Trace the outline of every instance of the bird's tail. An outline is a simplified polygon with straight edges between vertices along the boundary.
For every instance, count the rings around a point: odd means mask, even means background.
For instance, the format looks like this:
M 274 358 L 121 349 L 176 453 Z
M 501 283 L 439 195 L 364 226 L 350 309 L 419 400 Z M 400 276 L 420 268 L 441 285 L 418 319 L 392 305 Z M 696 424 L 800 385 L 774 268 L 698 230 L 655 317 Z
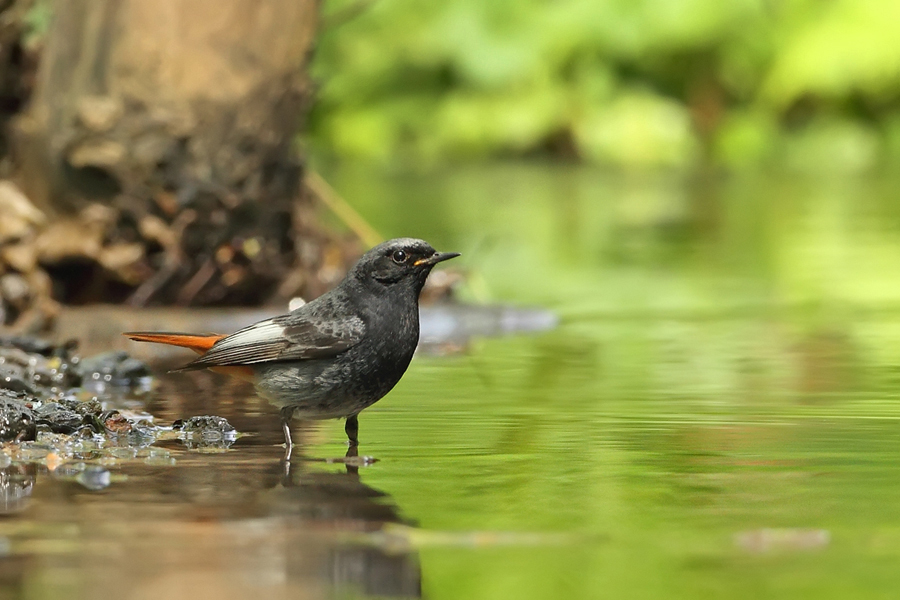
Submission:
M 122 334 L 135 341 L 159 343 L 188 348 L 201 355 L 205 353 L 218 341 L 227 336 L 219 334 L 192 334 L 161 332 L 127 332 Z
M 216 342 L 227 336 L 219 334 L 191 334 L 160 332 L 125 332 L 124 335 L 135 341 L 159 343 L 188 348 L 201 355 L 205 354 Z M 253 370 L 246 366 L 237 365 L 235 366 L 220 366 L 210 367 L 210 370 L 253 382 Z M 206 365 L 196 366 L 192 363 L 173 371 L 180 371 L 202 368 Z

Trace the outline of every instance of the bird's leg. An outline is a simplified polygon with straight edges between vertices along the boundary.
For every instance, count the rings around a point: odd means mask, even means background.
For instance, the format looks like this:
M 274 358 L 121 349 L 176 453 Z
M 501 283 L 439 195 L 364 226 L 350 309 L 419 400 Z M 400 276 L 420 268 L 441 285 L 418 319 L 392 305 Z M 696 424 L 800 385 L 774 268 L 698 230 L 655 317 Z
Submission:
M 358 464 L 348 459 L 354 459 L 358 457 L 358 445 L 350 444 L 346 453 L 344 462 L 346 471 L 348 474 L 357 475 L 359 470 Z
M 348 437 L 350 447 L 355 447 L 359 445 L 358 438 L 358 434 L 359 426 L 357 413 L 346 417 L 345 430 Z
M 294 407 L 289 406 L 281 409 L 280 413 L 282 422 L 283 431 L 285 439 L 285 460 L 289 462 L 293 445 L 291 437 L 290 422 L 294 411 Z

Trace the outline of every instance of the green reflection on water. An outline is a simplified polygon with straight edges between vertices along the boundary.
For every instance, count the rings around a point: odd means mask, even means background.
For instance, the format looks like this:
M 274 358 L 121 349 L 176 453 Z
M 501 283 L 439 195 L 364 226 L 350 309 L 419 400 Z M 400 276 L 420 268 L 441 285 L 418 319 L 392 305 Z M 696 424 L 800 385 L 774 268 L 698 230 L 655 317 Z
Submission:
M 775 178 L 686 180 L 618 176 L 567 167 L 465 169 L 442 176 L 382 175 L 346 168 L 325 174 L 386 235 L 418 235 L 443 248 L 461 251 L 475 278 L 463 293 L 475 298 L 548 305 L 564 316 L 560 330 L 545 335 L 475 343 L 469 356 L 451 359 L 419 359 L 392 395 L 361 417 L 366 452 L 384 460 L 364 473 L 367 484 L 389 492 L 403 512 L 427 531 L 573 532 L 575 540 L 561 545 L 421 548 L 424 595 L 431 598 L 676 597 L 894 597 L 898 583 L 900 406 L 896 391 L 900 360 L 900 213 L 892 181 L 796 180 Z M 332 439 L 340 440 L 339 424 L 333 424 Z
M 131 597 L 342 597 L 356 592 L 422 594 L 428 598 L 894 598 L 900 579 L 896 566 L 900 553 L 900 398 L 900 212 L 889 180 L 693 179 L 617 175 L 563 166 L 514 165 L 426 175 L 390 174 L 347 168 L 323 173 L 383 234 L 424 236 L 441 249 L 464 252 L 456 264 L 472 274 L 461 295 L 471 300 L 547 305 L 562 315 L 559 329 L 540 335 L 474 341 L 466 355 L 418 358 L 393 393 L 360 416 L 362 452 L 381 460 L 354 473 L 338 465 L 295 462 L 296 473 L 286 478 L 279 463 L 281 435 L 275 410 L 210 373 L 166 376 L 150 408 L 165 422 L 195 414 L 222 414 L 246 434 L 225 454 L 194 454 L 173 440 L 164 444 L 177 464 L 167 467 L 142 462 L 107 465 L 118 479 L 98 493 L 32 465 L 6 475 L 29 494 L 23 512 L 0 519 L 0 592 L 13 588 L 23 597 L 107 597 L 109 590 L 135 590 Z M 305 452 L 319 458 L 344 455 L 343 422 L 329 422 L 304 433 Z

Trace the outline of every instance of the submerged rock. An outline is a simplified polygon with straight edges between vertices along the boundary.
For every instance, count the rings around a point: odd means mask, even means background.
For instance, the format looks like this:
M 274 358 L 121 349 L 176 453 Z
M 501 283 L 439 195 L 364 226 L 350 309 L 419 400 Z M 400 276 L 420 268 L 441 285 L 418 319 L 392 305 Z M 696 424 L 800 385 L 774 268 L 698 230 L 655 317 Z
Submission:
M 43 404 L 37 411 L 37 423 L 41 425 L 47 425 L 53 433 L 71 433 L 84 424 L 84 416 L 75 411 L 68 408 L 59 403 L 53 402 Z
M 88 424 L 98 434 L 119 434 L 132 432 L 132 424 L 116 411 L 103 412 L 103 403 L 99 397 L 86 397 L 84 384 L 100 379 L 105 387 L 112 385 L 125 386 L 126 391 L 146 378 L 150 371 L 146 365 L 122 352 L 103 353 L 83 360 L 73 352 L 77 345 L 71 341 L 57 346 L 41 339 L 24 336 L 0 336 L 0 441 L 22 441 L 35 439 L 37 426 L 56 434 L 73 434 Z M 90 393 L 103 394 L 95 388 Z M 107 393 L 108 400 L 115 398 Z
M 80 401 L 76 398 L 65 398 L 60 400 L 65 406 L 83 417 L 87 417 L 98 414 L 102 411 L 102 403 L 95 397 L 93 397 L 84 401 Z
M 181 432 L 180 438 L 187 448 L 203 451 L 219 451 L 228 449 L 237 438 L 237 431 L 225 418 L 216 416 L 194 416 L 189 419 L 176 421 L 173 425 L 173 430 Z
M 215 433 L 223 434 L 233 434 L 237 431 L 225 418 L 216 416 L 210 416 L 195 416 L 185 420 L 179 420 L 173 423 L 173 429 L 182 431 L 183 433 L 193 435 L 203 435 Z
M 18 441 L 34 440 L 36 436 L 36 421 L 34 411 L 28 406 L 24 397 L 8 390 L 0 390 L 0 441 Z
M 0 337 L 0 442 L 15 442 L 0 455 L 8 465 L 42 463 L 58 478 L 72 471 L 81 485 L 93 490 L 109 486 L 109 471 L 84 466 L 86 461 L 135 459 L 170 429 L 155 426 L 151 415 L 134 409 L 132 400 L 137 390 L 145 391 L 149 383 L 150 370 L 146 364 L 120 351 L 108 352 L 82 359 L 74 351 L 76 344 L 54 345 L 34 337 Z M 227 449 L 237 438 L 237 431 L 226 419 L 215 416 L 197 416 L 173 425 L 187 447 L 208 451 Z M 160 449 L 150 449 L 147 464 L 170 465 L 176 460 Z M 74 472 L 70 467 L 73 460 L 82 466 Z
M 122 414 L 114 410 L 101 414 L 99 420 L 100 422 L 106 432 L 116 435 L 126 434 L 131 432 L 133 427 L 130 421 L 127 420 Z

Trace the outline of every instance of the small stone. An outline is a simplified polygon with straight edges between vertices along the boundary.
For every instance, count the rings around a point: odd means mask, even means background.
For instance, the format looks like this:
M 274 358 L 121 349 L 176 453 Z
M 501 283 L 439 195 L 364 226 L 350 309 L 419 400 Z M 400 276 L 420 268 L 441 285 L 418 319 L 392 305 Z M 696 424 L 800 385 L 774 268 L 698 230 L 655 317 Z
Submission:
M 40 407 L 37 411 L 37 424 L 47 424 L 54 433 L 72 433 L 83 424 L 84 418 L 78 412 L 71 410 L 56 402 L 49 402 Z
M 132 424 L 122 415 L 117 411 L 111 411 L 101 416 L 101 422 L 108 433 L 117 435 L 129 433 L 132 429 Z
M 80 401 L 76 400 L 67 406 L 82 416 L 97 415 L 102 411 L 102 404 L 95 396 L 84 401 Z
M 156 439 L 155 431 L 153 428 L 137 424 L 132 424 L 132 430 L 125 436 L 125 440 L 129 446 L 138 447 L 147 446 L 153 443 Z
M 221 435 L 229 434 L 233 434 L 237 431 L 225 418 L 217 416 L 194 416 L 187 420 L 182 422 L 180 428 L 183 433 L 188 435 L 199 434 L 201 436 L 210 432 L 215 432 Z
M 34 412 L 27 406 L 23 400 L 13 393 L 6 390 L 0 390 L 0 441 L 18 441 L 35 440 L 37 431 Z

